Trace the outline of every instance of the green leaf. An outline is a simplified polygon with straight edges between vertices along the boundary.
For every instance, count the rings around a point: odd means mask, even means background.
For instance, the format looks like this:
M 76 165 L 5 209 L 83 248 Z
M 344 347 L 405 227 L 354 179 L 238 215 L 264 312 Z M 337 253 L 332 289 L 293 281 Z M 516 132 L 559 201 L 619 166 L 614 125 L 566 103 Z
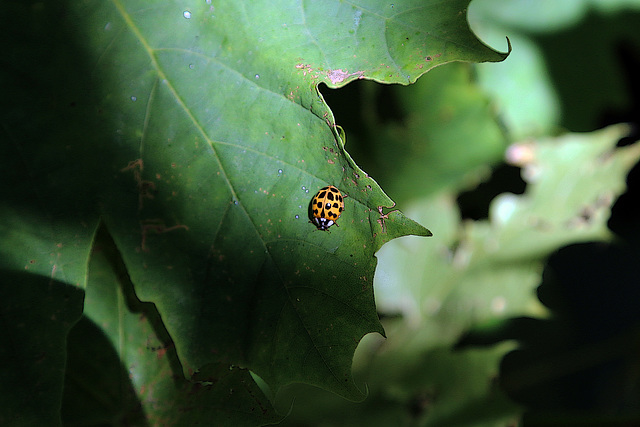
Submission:
M 380 280 L 376 285 L 378 307 L 387 312 L 405 314 L 406 323 L 396 320 L 396 327 L 385 325 L 390 337 L 384 350 L 366 366 L 368 372 L 381 372 L 396 364 L 399 358 L 417 357 L 424 363 L 422 356 L 441 346 L 451 346 L 460 335 L 471 326 L 522 316 L 542 316 L 545 312 L 535 296 L 534 288 L 539 284 L 543 259 L 561 246 L 577 242 L 608 239 L 610 235 L 606 227 L 611 205 L 624 190 L 626 173 L 640 159 L 640 145 L 616 148 L 616 143 L 629 131 L 627 126 L 614 126 L 589 134 L 568 134 L 562 137 L 544 139 L 511 146 L 507 152 L 507 159 L 522 166 L 528 186 L 524 195 L 502 195 L 492 202 L 489 221 L 459 223 L 458 215 L 448 198 L 423 202 L 415 208 L 422 212 L 413 216 L 429 221 L 435 234 L 442 237 L 435 244 L 412 239 L 404 239 L 388 245 L 381 251 Z M 456 398 L 456 405 L 441 400 L 442 406 L 432 408 L 427 417 L 437 419 L 462 411 L 471 402 Z M 499 359 L 510 348 L 503 346 L 484 350 L 465 350 L 485 352 L 489 358 L 485 367 L 486 383 L 495 375 Z M 433 376 L 425 375 L 432 379 L 421 384 L 423 388 L 435 382 L 434 388 L 448 387 L 448 378 L 433 380 Z M 468 397 L 481 397 L 484 392 L 473 392 Z M 414 267 L 424 259 L 423 269 Z M 455 373 L 460 368 L 446 368 Z M 449 363 L 445 357 L 440 363 Z
M 452 63 L 435 69 L 411 87 L 394 87 L 393 92 L 400 110 L 406 116 L 402 122 L 387 123 L 384 117 L 376 117 L 369 122 L 371 135 L 375 142 L 370 145 L 379 170 L 380 179 L 391 194 L 404 201 L 428 196 L 445 188 L 459 188 L 479 180 L 479 172 L 486 171 L 486 165 L 498 161 L 503 154 L 507 144 L 503 131 L 499 126 L 493 113 L 488 107 L 489 101 L 485 94 L 479 90 L 474 81 L 473 70 L 468 63 Z M 389 164 L 398 166 L 390 169 Z
M 140 302 L 134 292 L 118 253 L 108 235 L 103 228 L 98 235 L 90 266 L 90 284 L 87 288 L 83 319 L 73 330 L 69 338 L 69 360 L 65 384 L 65 399 L 62 412 L 64 424 L 83 425 L 108 423 L 112 419 L 122 420 L 123 424 L 134 424 L 147 422 L 151 425 L 167 424 L 180 425 L 196 425 L 206 420 L 217 425 L 262 425 L 275 422 L 282 418 L 276 415 L 269 402 L 246 370 L 221 364 L 205 366 L 189 380 L 184 379 L 173 341 L 169 337 L 153 304 Z
M 539 286 L 544 258 L 562 246 L 577 242 L 605 240 L 611 237 L 606 227 L 611 205 L 624 190 L 626 173 L 640 159 L 640 145 L 616 148 L 616 144 L 628 131 L 628 127 L 618 125 L 588 134 L 571 134 L 510 146 L 506 158 L 523 166 L 528 186 L 524 195 L 501 195 L 492 202 L 490 220 L 462 222 L 451 194 L 447 192 L 414 203 L 410 210 L 412 216 L 428 223 L 437 238 L 428 240 L 408 237 L 391 242 L 381 249 L 376 285 L 377 308 L 387 315 L 384 324 L 388 338 L 384 341 L 375 336 L 368 336 L 362 341 L 354 358 L 354 376 L 367 384 L 370 395 L 362 405 L 350 405 L 328 395 L 300 389 L 288 389 L 281 400 L 297 396 L 293 414 L 285 421 L 294 424 L 308 418 L 309 411 L 315 419 L 346 420 L 345 425 L 356 425 L 364 419 L 367 425 L 388 425 L 390 416 L 430 425 L 505 425 L 522 411 L 498 390 L 495 383 L 500 359 L 516 345 L 506 341 L 495 345 L 496 337 L 513 327 L 533 324 L 517 319 L 524 316 L 543 317 L 548 313 L 536 297 L 535 288 Z M 474 339 L 456 343 L 470 330 L 474 331 Z M 471 348 L 471 341 L 484 346 Z
M 616 143 L 630 131 L 626 125 L 616 125 L 596 132 L 581 134 L 568 134 L 562 137 L 541 139 L 533 143 L 523 143 L 512 145 L 507 152 L 507 160 L 523 168 L 523 177 L 528 184 L 528 191 L 522 196 L 504 194 L 495 199 L 490 208 L 491 224 L 478 224 L 469 236 L 481 250 L 478 254 L 486 252 L 499 261 L 542 257 L 559 247 L 570 243 L 608 239 L 611 235 L 607 227 L 611 205 L 625 189 L 625 179 L 629 170 L 637 161 L 640 156 L 640 148 L 637 144 L 629 147 L 616 148 Z M 497 247 L 493 244 L 497 241 L 501 242 Z
M 374 254 L 384 242 L 410 233 L 425 236 L 431 233 L 399 212 L 382 213 L 395 204 L 344 150 L 344 139 L 317 87 L 320 82 L 335 88 L 357 78 L 408 84 L 433 67 L 450 61 L 499 61 L 506 57 L 477 41 L 466 25 L 467 0 L 354 4 L 339 2 L 310 2 L 293 6 L 287 2 L 129 1 L 91 1 L 50 3 L 13 1 L 3 7 L 2 26 L 17 34 L 1 73 L 7 88 L 2 109 L 1 180 L 4 194 L 1 207 L 2 266 L 85 288 L 90 250 L 100 216 L 118 247 L 138 298 L 155 304 L 187 379 L 204 367 L 237 365 L 256 371 L 274 390 L 296 380 L 324 387 L 352 400 L 364 397 L 351 378 L 351 357 L 363 334 L 383 331 L 375 310 L 372 285 L 376 262 Z M 306 219 L 308 203 L 316 190 L 329 183 L 337 186 L 347 195 L 345 212 L 330 232 L 318 232 Z M 118 298 L 109 298 L 109 305 L 119 305 Z
M 297 380 L 321 385 L 351 398 L 362 396 L 350 379 L 350 358 L 358 341 L 366 332 L 381 331 L 373 306 L 371 282 L 375 265 L 373 255 L 382 242 L 407 233 L 428 234 L 424 229 L 391 227 L 382 240 L 379 208 L 394 204 L 343 150 L 341 135 L 331 125 L 331 116 L 314 87 L 321 81 L 334 86 L 340 82 L 335 70 L 351 71 L 361 63 L 376 64 L 371 71 L 352 75 L 404 82 L 405 64 L 389 76 L 385 59 L 396 51 L 386 47 L 383 54 L 362 44 L 363 59 L 334 46 L 336 34 L 352 26 L 337 18 L 329 41 L 327 27 L 309 29 L 299 25 L 304 15 L 315 16 L 320 12 L 283 8 L 276 19 L 270 19 L 255 5 L 247 9 L 237 3 L 209 6 L 202 4 L 180 11 L 177 22 L 182 40 L 169 40 L 145 27 L 164 10 L 150 10 L 148 19 L 140 19 L 133 6 L 119 5 L 107 31 L 126 34 L 132 40 L 119 42 L 117 46 L 142 45 L 137 61 L 151 62 L 147 67 L 134 63 L 127 68 L 146 70 L 138 85 L 107 97 L 119 105 L 105 105 L 105 111 L 125 108 L 136 98 L 132 113 L 140 117 L 126 133 L 143 135 L 142 141 L 132 147 L 141 151 L 122 161 L 118 179 L 139 186 L 139 199 L 127 213 L 111 211 L 118 203 L 106 203 L 106 223 L 122 251 L 141 300 L 155 301 L 176 343 L 186 374 L 211 361 L 242 361 L 275 387 Z M 335 184 L 348 196 L 345 213 L 331 234 L 314 232 L 305 219 L 310 196 L 325 183 Z M 336 16 L 360 16 L 364 24 L 373 20 L 378 29 L 386 20 L 362 11 L 338 8 Z M 119 61 L 116 50 L 98 58 L 106 63 Z M 314 42 L 300 49 L 287 50 L 309 41 L 309 31 L 318 33 Z M 143 228 L 139 244 L 129 240 L 133 230 Z M 470 59 L 453 50 L 441 59 Z M 389 19 L 393 25 L 406 15 L 397 9 Z M 407 222 L 395 213 L 385 225 Z M 236 21 L 246 23 L 236 37 L 225 37 L 237 29 Z M 118 217 L 137 218 L 137 222 L 114 221 Z M 362 35 L 367 42 L 370 29 L 365 24 Z M 150 260 L 164 268 L 148 268 Z M 112 39 L 104 39 L 105 48 L 113 45 Z M 400 62 L 411 63 L 411 54 Z M 153 200 L 146 191 L 154 188 Z M 431 37 L 422 33 L 425 44 Z M 243 124 L 250 118 L 252 127 Z

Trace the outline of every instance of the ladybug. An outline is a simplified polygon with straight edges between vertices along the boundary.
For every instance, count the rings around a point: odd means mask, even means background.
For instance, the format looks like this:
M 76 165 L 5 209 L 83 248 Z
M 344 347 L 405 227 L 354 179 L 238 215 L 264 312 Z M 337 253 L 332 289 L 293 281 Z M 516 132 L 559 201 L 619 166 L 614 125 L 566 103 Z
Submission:
M 313 198 L 309 206 L 309 216 L 310 222 L 314 224 L 318 229 L 324 231 L 336 223 L 341 214 L 344 210 L 344 205 L 343 198 L 348 196 L 342 194 L 334 185 L 322 187 Z

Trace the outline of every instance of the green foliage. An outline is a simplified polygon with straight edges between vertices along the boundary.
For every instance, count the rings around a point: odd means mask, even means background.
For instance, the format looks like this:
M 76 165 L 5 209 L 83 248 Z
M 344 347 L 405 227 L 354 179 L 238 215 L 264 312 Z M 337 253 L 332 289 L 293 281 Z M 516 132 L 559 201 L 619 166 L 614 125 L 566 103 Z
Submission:
M 370 395 L 363 405 L 355 406 L 325 394 L 300 388 L 290 388 L 282 397 L 283 402 L 299 394 L 310 396 L 308 401 L 297 398 L 291 423 L 312 417 L 343 425 L 388 425 L 391 417 L 406 425 L 472 425 L 503 426 L 514 420 L 520 409 L 505 398 L 495 383 L 499 361 L 514 345 L 507 342 L 487 347 L 453 349 L 470 327 L 479 335 L 491 335 L 493 330 L 503 328 L 512 317 L 547 315 L 535 295 L 545 257 L 568 243 L 608 239 L 610 235 L 606 226 L 612 201 L 625 189 L 624 182 L 628 169 L 640 159 L 640 145 L 616 149 L 616 142 L 628 132 L 627 126 L 616 126 L 591 134 L 576 134 L 512 145 L 506 159 L 523 167 L 523 175 L 529 185 L 523 195 L 504 194 L 492 201 L 489 220 L 462 222 L 448 192 L 416 200 L 408 207 L 413 216 L 430 225 L 436 239 L 428 241 L 407 237 L 390 243 L 379 251 L 380 262 L 376 278 L 376 295 L 378 310 L 393 315 L 384 322 L 387 340 L 368 336 L 358 349 L 354 364 L 355 376 L 367 384 Z
M 619 291 L 619 269 L 599 273 L 608 279 L 599 283 L 601 289 L 578 289 L 576 295 L 564 295 L 565 311 L 579 311 L 578 319 L 566 316 L 546 322 L 527 318 L 549 316 L 535 294 L 547 255 L 569 243 L 608 240 L 612 237 L 607 228 L 611 205 L 625 189 L 625 176 L 640 156 L 639 147 L 616 148 L 616 143 L 630 132 L 626 126 L 613 126 L 595 133 L 534 138 L 530 136 L 550 134 L 561 121 L 556 93 L 551 89 L 539 48 L 509 31 L 515 50 L 503 65 L 485 64 L 475 67 L 482 84 L 493 92 L 509 140 L 527 137 L 526 141 L 509 147 L 505 159 L 521 168 L 528 188 L 523 195 L 502 194 L 491 203 L 490 218 L 485 221 L 462 221 L 453 200 L 458 190 L 481 176 L 481 164 L 462 166 L 467 160 L 467 151 L 443 153 L 461 141 L 450 139 L 422 158 L 436 132 L 425 127 L 425 135 L 414 133 L 413 111 L 430 108 L 434 99 L 442 100 L 438 92 L 417 98 L 396 123 L 382 125 L 403 132 L 401 141 L 391 141 L 387 132 L 371 132 L 368 143 L 377 148 L 376 136 L 385 149 L 396 144 L 416 150 L 401 158 L 400 168 L 372 161 L 370 169 L 393 196 L 400 193 L 411 216 L 428 225 L 436 238 L 425 242 L 408 237 L 389 243 L 378 254 L 380 261 L 376 275 L 376 301 L 378 309 L 389 316 L 383 321 L 388 338 L 366 337 L 354 358 L 355 377 L 366 383 L 371 396 L 361 405 L 353 405 L 316 390 L 290 388 L 286 397 L 308 395 L 307 401 L 298 397 L 290 421 L 293 426 L 311 418 L 330 425 L 362 425 L 497 426 L 514 425 L 522 409 L 505 399 L 496 383 L 503 373 L 498 367 L 505 354 L 517 346 L 512 339 L 532 337 L 522 344 L 536 346 L 525 357 L 533 361 L 531 367 L 516 362 L 510 365 L 509 380 L 520 385 L 525 381 L 539 401 L 549 401 L 576 391 L 585 398 L 591 391 L 558 386 L 558 378 L 599 362 L 609 364 L 625 352 L 632 367 L 638 358 L 627 343 L 637 335 L 636 328 L 613 338 L 575 349 L 573 345 L 579 337 L 567 334 L 567 330 L 585 337 L 597 333 L 596 325 L 609 331 L 612 318 L 603 314 L 608 310 L 618 314 L 635 295 L 614 294 L 612 308 L 603 296 Z M 615 373 L 625 377 L 625 392 L 618 389 L 614 378 L 599 394 L 611 401 L 621 398 L 612 408 L 632 408 L 628 413 L 604 412 L 604 420 L 620 422 L 637 413 L 637 381 L 630 366 Z M 459 84 L 465 65 L 453 64 L 434 70 L 410 88 L 395 90 L 401 105 L 413 96 L 404 92 L 433 79 L 435 89 L 444 93 Z M 588 420 L 604 426 L 592 412 L 564 415 L 561 401 L 553 400 L 556 418 L 535 418 L 550 425 Z M 586 73 L 557 60 L 572 50 L 555 50 L 555 66 L 571 76 L 566 82 L 570 89 L 578 73 L 589 79 L 600 72 Z M 491 156 L 489 146 L 501 144 L 501 137 L 480 131 L 472 139 L 474 143 L 490 142 L 483 151 L 487 162 L 500 160 Z M 587 267 L 577 259 L 570 272 L 604 269 L 596 253 Z M 458 97 L 459 104 L 448 108 L 454 112 L 469 110 L 471 100 Z M 447 124 L 451 134 L 467 125 L 460 116 Z M 440 165 L 451 175 L 431 172 Z M 622 311 L 619 316 L 628 319 L 634 312 Z M 625 25 L 617 30 L 622 33 L 636 27 Z M 471 129 L 491 129 L 475 122 Z M 566 352 L 555 358 L 556 345 Z M 588 97 L 591 91 L 584 88 L 579 97 Z M 574 383 L 583 384 L 592 381 L 573 378 Z M 418 172 L 422 164 L 429 164 L 429 170 Z M 581 104 L 566 104 L 579 112 Z M 485 108 L 487 122 L 492 120 L 489 109 Z M 596 89 L 595 96 L 610 94 Z M 599 387 L 602 376 L 592 379 Z M 523 20 L 531 21 L 523 9 Z M 431 116 L 418 124 L 430 123 Z M 541 353 L 548 359 L 539 362 Z
M 546 134 L 558 123 L 554 98 L 537 63 L 524 78 L 497 77 L 463 62 L 499 62 L 507 56 L 484 45 L 469 29 L 465 18 L 469 0 L 378 2 L 301 2 L 88 0 L 56 2 L 12 1 L 0 10 L 0 25 L 12 33 L 0 74 L 5 91 L 0 112 L 0 269 L 0 362 L 0 425 L 257 425 L 283 423 L 361 425 L 506 425 L 522 411 L 496 387 L 499 360 L 515 345 L 508 342 L 476 348 L 455 344 L 471 329 L 479 336 L 490 336 L 511 317 L 546 315 L 534 294 L 546 256 L 567 243 L 610 238 L 606 225 L 612 203 L 624 189 L 625 174 L 640 156 L 638 147 L 614 148 L 627 129 L 619 125 L 591 134 L 536 139 L 509 147 L 506 160 L 522 168 L 528 185 L 524 195 L 501 195 L 492 202 L 488 221 L 462 221 L 453 199 L 458 191 L 480 181 L 515 137 Z M 394 89 L 400 121 L 393 122 L 364 103 L 355 107 L 365 118 L 365 133 L 344 132 L 318 87 L 337 88 L 366 80 L 374 97 L 382 83 L 416 84 Z M 307 207 L 316 190 L 331 183 L 348 196 L 338 225 L 323 233 L 307 222 Z M 499 110 L 507 128 L 501 126 L 485 89 L 510 80 L 515 87 L 544 85 L 543 95 L 513 97 Z M 345 149 L 346 135 L 367 166 L 366 173 Z M 406 217 L 375 180 L 401 203 Z M 513 113 L 518 102 L 536 110 Z
M 620 114 L 634 108 L 635 72 L 626 73 L 628 66 L 637 61 L 635 48 L 640 42 L 637 27 L 640 0 L 569 0 L 561 2 L 532 2 L 525 0 L 476 0 L 470 4 L 469 15 L 473 30 L 484 40 L 492 44 L 499 43 L 508 35 L 514 47 L 510 58 L 498 67 L 482 64 L 477 67 L 480 83 L 500 107 L 501 117 L 513 140 L 558 133 L 558 126 L 573 131 L 591 131 L 599 128 L 605 115 Z M 623 121 L 634 120 L 636 116 L 632 115 Z
M 453 190 L 477 181 L 479 171 L 486 170 L 486 166 L 502 156 L 507 143 L 502 131 L 488 105 L 488 100 L 473 81 L 473 71 L 468 64 L 453 64 L 435 69 L 413 86 L 397 88 L 398 112 L 405 119 L 400 122 L 384 123 L 384 117 L 369 117 L 367 122 L 372 155 L 374 159 L 372 167 L 379 171 L 380 181 L 386 183 L 385 187 L 400 200 L 409 200 L 428 196 L 444 190 Z
M 60 424 L 60 404 L 64 423 L 170 423 L 261 424 L 279 419 L 246 368 L 260 376 L 265 391 L 296 381 L 313 384 L 358 401 L 365 396 L 351 378 L 352 355 L 361 337 L 370 332 L 384 333 L 373 303 L 374 254 L 386 241 L 408 234 L 427 236 L 430 232 L 397 211 L 382 213 L 395 204 L 344 150 L 344 137 L 317 89 L 319 82 L 335 88 L 361 77 L 389 83 L 410 83 L 435 66 L 454 61 L 501 61 L 505 56 L 479 42 L 465 24 L 467 1 L 372 3 L 365 8 L 335 1 L 292 6 L 287 2 L 132 2 L 11 2 L 3 7 L 1 24 L 17 41 L 8 47 L 2 79 L 6 88 L 2 110 L 2 241 L 1 245 L 3 341 L 12 343 L 2 358 L 12 375 L 3 385 L 3 420 L 16 424 Z M 307 223 L 307 205 L 316 188 L 334 183 L 348 196 L 340 225 L 323 234 Z M 42 371 L 31 370 L 34 348 L 40 349 Z M 39 374 L 39 381 L 20 381 L 20 369 Z M 84 306 L 77 296 L 86 293 Z

